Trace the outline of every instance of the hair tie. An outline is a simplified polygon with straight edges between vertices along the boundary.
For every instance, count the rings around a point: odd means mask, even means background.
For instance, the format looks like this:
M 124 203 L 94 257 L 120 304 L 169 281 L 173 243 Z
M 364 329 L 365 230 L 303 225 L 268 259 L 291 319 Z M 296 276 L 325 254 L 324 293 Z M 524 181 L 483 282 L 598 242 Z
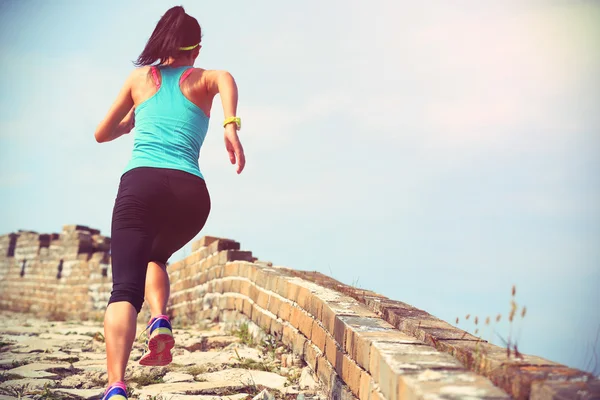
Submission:
M 200 43 L 194 45 L 193 46 L 181 47 L 178 49 L 184 51 L 191 50 L 199 46 Z

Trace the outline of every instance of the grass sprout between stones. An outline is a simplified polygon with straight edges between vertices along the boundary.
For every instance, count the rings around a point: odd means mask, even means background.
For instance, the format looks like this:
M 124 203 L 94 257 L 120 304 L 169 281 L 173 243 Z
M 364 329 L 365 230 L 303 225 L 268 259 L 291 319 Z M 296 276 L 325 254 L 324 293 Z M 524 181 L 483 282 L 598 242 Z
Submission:
M 252 348 L 255 344 L 254 338 L 253 337 L 249 330 L 249 327 L 247 323 L 242 323 L 238 327 L 233 329 L 231 333 L 232 335 L 237 337 L 240 338 L 241 342 L 242 343 Z

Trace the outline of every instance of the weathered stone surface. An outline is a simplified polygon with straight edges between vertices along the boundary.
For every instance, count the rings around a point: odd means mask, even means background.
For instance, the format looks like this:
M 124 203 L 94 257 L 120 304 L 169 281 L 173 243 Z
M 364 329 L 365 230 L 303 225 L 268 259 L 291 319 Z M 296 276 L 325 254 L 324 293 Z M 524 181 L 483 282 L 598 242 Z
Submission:
M 78 398 L 85 399 L 97 399 L 102 397 L 103 393 L 103 389 L 75 389 L 61 388 L 59 389 L 55 389 L 51 392 L 60 395 L 65 395 L 63 394 L 74 396 Z
M 209 335 L 211 336 L 189 337 L 179 340 L 179 345 L 187 350 L 191 352 L 196 351 L 206 351 L 213 349 L 223 348 L 233 343 L 240 343 L 240 338 L 229 335 Z
M 596 379 L 591 380 L 586 380 L 571 382 L 552 381 L 538 382 L 533 383 L 529 399 L 532 400 L 585 400 L 600 399 L 600 380 Z
M 230 382 L 244 386 L 252 383 L 258 385 L 264 386 L 271 389 L 284 390 L 285 386 L 287 382 L 287 378 L 274 373 L 264 371 L 252 370 L 248 370 L 237 368 L 233 368 L 211 373 L 203 374 L 202 378 L 209 382 L 216 382 L 225 381 Z
M 252 400 L 275 400 L 275 396 L 271 394 L 268 390 L 264 389 L 264 390 L 255 396 L 254 396 Z
M 313 374 L 312 370 L 309 368 L 303 368 L 301 374 L 299 381 L 299 387 L 302 389 L 317 389 L 319 385 Z
M 167 367 L 143 367 L 134 362 L 141 357 L 142 342 L 135 342 L 125 376 L 129 388 L 134 390 L 134 398 L 144 399 L 160 395 L 162 399 L 243 399 L 249 397 L 248 391 L 255 393 L 256 387 L 266 387 L 279 397 L 293 393 L 322 394 L 318 388 L 313 387 L 302 390 L 288 386 L 288 374 L 299 375 L 298 360 L 278 342 L 277 356 L 261 348 L 250 346 L 239 337 L 231 335 L 230 329 L 240 323 L 240 317 L 232 319 L 233 324 L 205 322 L 192 329 L 175 329 L 176 346 L 173 350 L 174 362 Z M 81 398 L 100 399 L 107 383 L 106 360 L 103 343 L 92 338 L 101 328 L 100 322 L 75 324 L 66 322 L 49 323 L 28 317 L 27 322 L 40 332 L 38 337 L 29 332 L 21 334 L 6 334 L 0 325 L 0 340 L 4 343 L 9 343 L 0 354 L 6 381 L 0 384 L 0 396 L 9 396 L 13 393 L 21 393 L 23 398 L 37 399 L 42 391 L 53 393 L 53 398 L 72 399 Z M 259 343 L 268 337 L 251 323 L 247 332 L 252 335 L 254 343 Z M 0 312 L 0 322 L 8 315 L 18 326 L 24 323 L 24 315 Z M 208 351 L 188 350 L 182 346 L 200 342 L 207 343 Z M 45 346 L 48 352 L 32 351 L 32 341 L 49 342 L 51 346 Z M 280 368 L 278 360 L 283 354 L 290 359 L 288 368 Z M 139 324 L 137 332 L 143 332 L 146 324 Z M 19 354 L 15 351 L 29 351 Z M 90 342 L 96 343 L 89 347 Z
M 508 395 L 500 389 L 496 387 L 488 380 L 482 377 L 466 371 L 440 370 L 428 369 L 416 374 L 407 374 L 400 377 L 397 398 L 400 399 L 406 397 L 417 398 L 425 393 L 431 397 L 464 399 L 462 398 L 481 399 L 511 399 Z
M 6 389 L 11 387 L 14 388 L 25 388 L 30 390 L 37 389 L 41 389 L 45 386 L 52 385 L 55 381 L 48 379 L 22 378 L 24 379 L 20 379 L 8 380 L 4 382 L 0 383 L 0 388 Z
M 177 372 L 169 372 L 163 377 L 163 381 L 166 383 L 187 382 L 195 381 L 194 380 L 194 376 L 190 374 Z
M 226 396 L 204 395 L 181 395 L 177 394 L 169 395 L 168 400 L 238 400 L 249 399 L 251 395 L 244 393 L 232 395 Z
M 142 398 L 156 396 L 165 393 L 180 394 L 197 395 L 218 393 L 220 389 L 224 393 L 226 388 L 228 391 L 235 390 L 242 390 L 247 386 L 240 383 L 236 383 L 224 381 L 220 381 L 216 382 L 189 382 L 167 383 L 149 385 L 137 390 L 137 391 Z
M 8 373 L 11 374 L 18 375 L 25 378 L 39 378 L 54 377 L 57 375 L 55 373 L 47 372 L 48 370 L 55 369 L 69 369 L 71 364 L 65 363 L 37 363 L 37 362 L 14 368 L 9 370 Z
M 168 400 L 236 400 L 249 399 L 251 395 L 243 393 L 227 396 L 203 395 L 177 395 L 177 394 L 169 396 Z

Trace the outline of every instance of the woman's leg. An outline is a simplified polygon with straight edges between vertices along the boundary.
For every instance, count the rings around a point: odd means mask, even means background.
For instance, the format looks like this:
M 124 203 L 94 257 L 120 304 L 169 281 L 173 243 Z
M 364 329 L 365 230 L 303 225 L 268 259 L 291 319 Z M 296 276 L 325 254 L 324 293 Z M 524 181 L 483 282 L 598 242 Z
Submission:
M 151 317 L 155 317 L 159 315 L 166 315 L 167 310 L 166 309 L 170 294 L 170 284 L 168 274 L 164 263 L 151 261 L 148 265 L 145 286 L 145 299 L 149 306 L 151 313 Z
M 143 303 L 147 269 L 154 240 L 156 236 L 156 222 L 155 218 L 157 197 L 161 195 L 161 174 L 150 169 L 134 169 L 123 175 L 113 210 L 111 233 L 111 258 L 113 285 L 108 307 L 106 311 L 104 324 L 107 356 L 108 385 L 124 380 L 126 368 L 136 333 L 136 320 Z
M 126 301 L 110 303 L 105 314 L 104 327 L 107 357 L 108 383 L 109 386 L 117 382 L 124 381 L 126 368 L 132 346 L 135 339 L 137 311 L 132 304 Z

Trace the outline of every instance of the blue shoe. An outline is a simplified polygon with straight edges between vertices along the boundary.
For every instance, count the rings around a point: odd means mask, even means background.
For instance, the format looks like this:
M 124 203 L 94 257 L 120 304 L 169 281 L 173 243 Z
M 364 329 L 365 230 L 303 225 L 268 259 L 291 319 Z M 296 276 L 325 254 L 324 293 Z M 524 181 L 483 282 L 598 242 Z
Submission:
M 172 332 L 172 328 L 168 316 L 160 315 L 150 320 L 146 329 L 148 333 L 147 349 L 139 361 L 140 365 L 149 366 L 165 366 L 172 362 L 171 350 L 174 346 L 174 338 Z
M 128 400 L 126 386 L 123 382 L 117 382 L 107 388 L 103 397 L 102 400 Z

